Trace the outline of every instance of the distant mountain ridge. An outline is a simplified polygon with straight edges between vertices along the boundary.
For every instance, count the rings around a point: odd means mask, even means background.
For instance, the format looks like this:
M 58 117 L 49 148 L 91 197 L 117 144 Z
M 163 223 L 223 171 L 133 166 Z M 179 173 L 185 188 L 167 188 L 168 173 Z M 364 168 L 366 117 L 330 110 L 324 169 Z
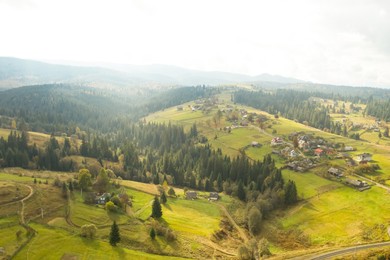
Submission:
M 141 66 L 113 64 L 108 67 L 63 65 L 8 57 L 0 57 L 0 89 L 8 89 L 21 86 L 39 84 L 66 83 L 73 83 L 102 88 L 117 88 L 140 87 L 186 86 L 191 85 L 214 85 L 233 84 L 257 82 L 267 82 L 284 84 L 305 83 L 301 80 L 268 74 L 263 74 L 255 76 L 233 73 L 214 71 L 204 71 L 187 69 L 175 66 L 161 65 L 145 65 Z

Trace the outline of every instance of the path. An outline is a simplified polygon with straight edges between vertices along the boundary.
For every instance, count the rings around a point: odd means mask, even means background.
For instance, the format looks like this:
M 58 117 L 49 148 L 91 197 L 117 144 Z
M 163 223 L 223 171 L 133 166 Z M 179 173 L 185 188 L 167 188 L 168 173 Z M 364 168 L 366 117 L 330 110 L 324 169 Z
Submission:
M 375 243 L 362 245 L 353 246 L 341 249 L 339 249 L 328 252 L 315 255 L 309 255 L 292 258 L 292 259 L 297 260 L 305 259 L 316 260 L 322 260 L 331 259 L 337 256 L 340 256 L 353 253 L 364 250 L 374 248 L 382 247 L 386 246 L 390 246 L 390 241 L 386 242 Z
M 20 215 L 21 220 L 20 218 L 20 220 L 21 224 L 25 224 L 24 214 L 24 210 L 25 206 L 24 205 L 24 201 L 30 198 L 34 193 L 34 192 L 31 186 L 24 184 L 22 184 L 30 189 L 30 194 L 21 200 L 20 201 L 22 205 Z
M 240 236 L 244 241 L 245 243 L 249 241 L 249 240 L 246 234 L 243 230 L 234 220 L 230 214 L 224 206 L 220 204 L 218 204 L 219 206 L 222 210 L 228 219 L 231 224 L 235 227 L 238 232 Z
M 19 200 L 9 202 L 2 204 L 0 204 L 0 206 L 5 206 L 20 202 L 21 202 L 30 198 L 34 193 L 33 188 L 30 186 L 26 184 L 23 184 L 19 183 L 19 184 L 24 186 L 30 189 L 30 193 L 25 197 Z

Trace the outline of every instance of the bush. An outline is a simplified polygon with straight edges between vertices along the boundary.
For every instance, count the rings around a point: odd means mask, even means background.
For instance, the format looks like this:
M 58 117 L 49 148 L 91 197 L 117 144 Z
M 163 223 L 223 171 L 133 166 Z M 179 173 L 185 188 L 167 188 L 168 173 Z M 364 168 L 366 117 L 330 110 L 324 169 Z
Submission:
M 84 237 L 92 239 L 95 237 L 97 231 L 97 227 L 93 224 L 87 224 L 82 226 L 81 227 L 81 236 Z
M 166 240 L 170 242 L 171 242 L 177 239 L 177 237 L 175 233 L 173 231 L 168 228 L 166 228 L 165 235 Z
M 105 205 L 106 210 L 110 212 L 115 212 L 117 211 L 117 207 L 115 205 L 112 201 L 108 201 Z

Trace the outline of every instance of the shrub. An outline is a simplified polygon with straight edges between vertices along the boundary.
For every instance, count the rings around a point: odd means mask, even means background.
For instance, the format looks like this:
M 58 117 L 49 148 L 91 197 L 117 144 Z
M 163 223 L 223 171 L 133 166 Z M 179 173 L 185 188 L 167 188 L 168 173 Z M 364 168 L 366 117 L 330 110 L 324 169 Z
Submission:
M 106 210 L 110 212 L 115 212 L 117 211 L 117 207 L 115 205 L 112 201 L 108 201 L 105 205 Z
M 177 239 L 177 237 L 175 233 L 173 231 L 168 228 L 166 228 L 165 235 L 166 240 L 170 242 L 171 242 Z
M 95 237 L 97 231 L 97 227 L 93 224 L 87 224 L 82 226 L 81 227 L 81 236 L 84 237 L 92 239 Z

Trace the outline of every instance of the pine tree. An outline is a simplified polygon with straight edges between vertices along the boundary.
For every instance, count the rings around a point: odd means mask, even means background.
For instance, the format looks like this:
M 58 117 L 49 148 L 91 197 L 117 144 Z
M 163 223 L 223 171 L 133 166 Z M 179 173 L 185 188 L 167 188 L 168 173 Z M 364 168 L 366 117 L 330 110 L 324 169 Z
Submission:
M 160 197 L 161 203 L 164 204 L 167 202 L 167 198 L 165 192 L 166 191 L 163 191 Z
M 384 138 L 385 137 L 389 137 L 389 128 L 387 127 L 385 127 L 385 129 L 383 133 Z
M 246 196 L 245 192 L 244 187 L 241 180 L 240 180 L 238 184 L 237 195 L 237 196 L 241 201 L 245 201 L 246 197 Z
M 154 199 L 152 207 L 152 215 L 150 215 L 154 218 L 160 218 L 162 215 L 162 210 L 161 205 L 157 196 Z
M 285 188 L 285 201 L 286 205 L 290 205 L 296 202 L 297 200 L 297 191 L 296 186 L 294 181 L 291 181 L 289 180 Z
M 116 221 L 114 221 L 111 227 L 111 230 L 109 236 L 109 241 L 112 246 L 116 246 L 116 244 L 120 242 L 121 238 L 120 237 L 119 229 L 116 223 Z
M 153 239 L 154 241 L 156 234 L 156 233 L 153 227 L 150 231 L 149 236 L 150 234 L 151 239 Z

